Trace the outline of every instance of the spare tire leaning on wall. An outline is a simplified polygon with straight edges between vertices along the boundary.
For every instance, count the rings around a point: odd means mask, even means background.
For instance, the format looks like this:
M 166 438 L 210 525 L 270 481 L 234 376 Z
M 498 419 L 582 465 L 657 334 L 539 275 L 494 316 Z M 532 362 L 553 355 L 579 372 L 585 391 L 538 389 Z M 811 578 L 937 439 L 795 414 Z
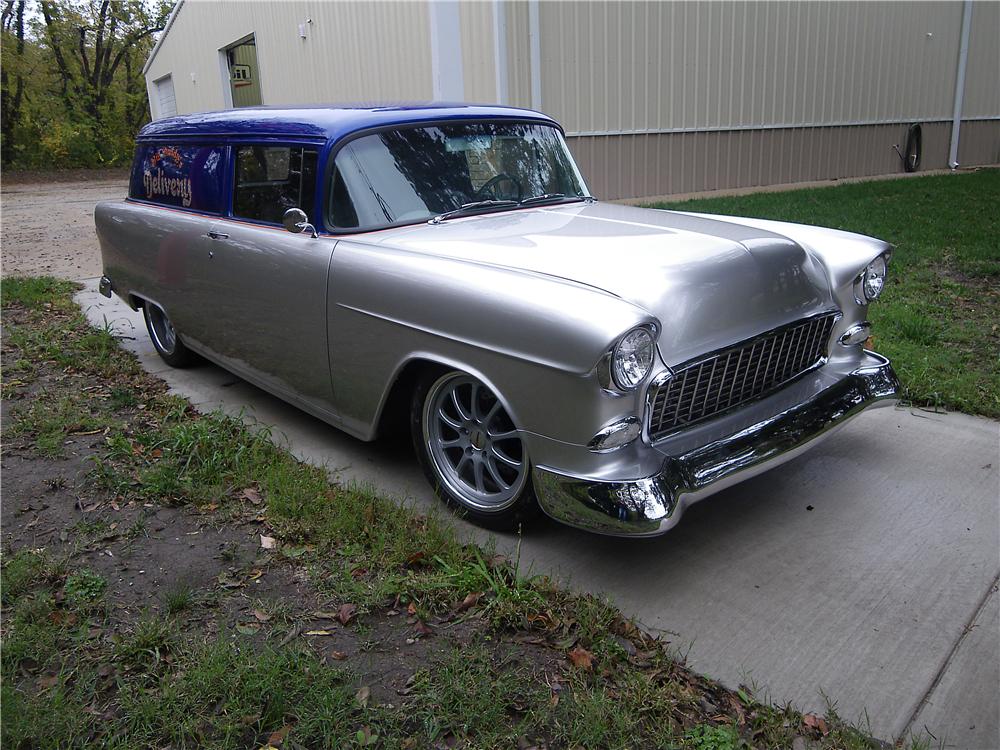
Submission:
M 909 126 L 907 133 L 903 158 L 904 170 L 909 173 L 917 171 L 920 165 L 922 153 L 922 127 L 918 122 Z

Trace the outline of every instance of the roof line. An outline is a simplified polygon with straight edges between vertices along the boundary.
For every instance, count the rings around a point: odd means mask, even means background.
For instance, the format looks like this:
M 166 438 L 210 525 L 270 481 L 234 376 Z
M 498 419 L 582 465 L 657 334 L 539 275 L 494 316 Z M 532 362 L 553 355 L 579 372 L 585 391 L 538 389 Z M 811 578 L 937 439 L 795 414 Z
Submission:
M 169 31 L 180 9 L 184 3 L 184 0 L 177 0 L 157 41 L 142 69 L 142 74 L 145 76 Z

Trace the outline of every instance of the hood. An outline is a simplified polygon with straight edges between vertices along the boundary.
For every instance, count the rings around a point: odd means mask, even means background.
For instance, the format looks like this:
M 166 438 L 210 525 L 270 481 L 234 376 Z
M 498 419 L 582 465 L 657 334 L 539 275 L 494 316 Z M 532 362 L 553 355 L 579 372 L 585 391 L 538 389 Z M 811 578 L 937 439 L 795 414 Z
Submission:
M 693 357 L 834 306 L 826 273 L 805 249 L 787 237 L 767 230 L 702 216 L 602 203 L 575 203 L 453 219 L 437 225 L 422 224 L 378 233 L 378 242 L 402 249 L 553 276 L 591 286 L 629 301 L 654 315 L 663 324 L 658 346 L 665 363 L 673 366 Z

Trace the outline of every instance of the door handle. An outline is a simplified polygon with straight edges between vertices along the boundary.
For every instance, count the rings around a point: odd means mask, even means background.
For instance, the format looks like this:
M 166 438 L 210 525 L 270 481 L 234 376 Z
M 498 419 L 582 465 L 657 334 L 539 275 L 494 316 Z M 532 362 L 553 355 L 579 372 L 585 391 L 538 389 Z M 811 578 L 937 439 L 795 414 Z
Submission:
M 208 231 L 207 236 L 213 239 L 228 239 L 229 235 L 225 233 L 222 233 L 214 231 Z

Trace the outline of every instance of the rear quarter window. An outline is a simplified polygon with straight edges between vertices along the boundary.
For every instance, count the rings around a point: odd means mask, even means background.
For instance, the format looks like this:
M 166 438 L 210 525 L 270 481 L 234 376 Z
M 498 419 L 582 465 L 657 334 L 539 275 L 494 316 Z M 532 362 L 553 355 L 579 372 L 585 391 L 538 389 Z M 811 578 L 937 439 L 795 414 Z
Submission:
M 190 209 L 218 214 L 222 212 L 223 203 L 224 151 L 222 146 L 178 145 L 161 144 L 155 145 L 140 144 L 136 150 L 130 182 L 129 197 L 171 207 Z

